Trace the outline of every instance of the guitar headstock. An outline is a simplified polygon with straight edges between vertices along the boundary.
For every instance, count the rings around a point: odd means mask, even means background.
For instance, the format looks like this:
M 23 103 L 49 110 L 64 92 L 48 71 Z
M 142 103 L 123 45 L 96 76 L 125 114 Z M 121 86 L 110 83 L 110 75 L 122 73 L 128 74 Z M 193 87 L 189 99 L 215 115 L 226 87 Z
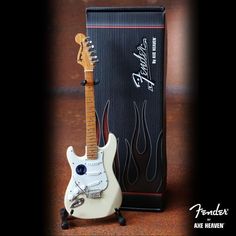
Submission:
M 76 43 L 80 46 L 77 58 L 77 63 L 78 63 L 84 67 L 84 70 L 88 70 L 93 71 L 96 62 L 98 62 L 97 56 L 96 56 L 94 48 L 94 44 L 93 46 L 91 39 L 90 41 L 88 36 L 87 38 L 84 34 L 78 33 L 75 38 Z

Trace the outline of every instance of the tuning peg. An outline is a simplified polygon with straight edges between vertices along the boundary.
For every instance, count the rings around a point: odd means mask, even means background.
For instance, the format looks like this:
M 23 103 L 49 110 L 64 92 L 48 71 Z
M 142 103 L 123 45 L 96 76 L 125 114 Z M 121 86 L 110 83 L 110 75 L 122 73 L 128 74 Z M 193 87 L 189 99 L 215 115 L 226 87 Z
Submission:
M 98 62 L 99 61 L 97 57 L 98 56 L 92 56 L 91 59 L 91 61 L 93 64 Z
M 96 54 L 96 50 L 91 50 L 90 52 L 89 50 L 90 56 L 95 56 Z
M 86 41 L 87 48 L 88 47 L 92 46 L 92 41 L 90 40 L 91 41 Z
M 88 37 L 85 37 L 84 41 L 87 42 L 88 42 L 88 41 L 90 38 L 90 36 L 86 36 Z
M 89 45 L 88 48 L 89 51 L 94 49 L 94 45 Z
M 94 60 L 95 59 L 96 61 L 97 57 L 95 54 L 95 56 L 91 56 L 91 59 Z
M 92 64 L 94 65 L 94 64 L 99 62 L 99 60 L 97 58 L 96 60 L 92 60 Z

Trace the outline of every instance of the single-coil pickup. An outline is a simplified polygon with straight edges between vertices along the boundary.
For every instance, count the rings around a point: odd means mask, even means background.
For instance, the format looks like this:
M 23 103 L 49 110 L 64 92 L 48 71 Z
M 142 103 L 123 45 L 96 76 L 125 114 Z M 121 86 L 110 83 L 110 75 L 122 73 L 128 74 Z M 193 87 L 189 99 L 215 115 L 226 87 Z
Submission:
M 85 163 L 89 166 L 97 166 L 101 164 L 103 164 L 103 162 L 101 161 L 93 161 Z
M 91 183 L 87 184 L 87 187 L 93 187 L 100 184 L 102 181 L 102 180 L 98 181 L 95 181 Z
M 97 176 L 102 174 L 102 172 L 87 172 L 86 175 L 91 176 Z

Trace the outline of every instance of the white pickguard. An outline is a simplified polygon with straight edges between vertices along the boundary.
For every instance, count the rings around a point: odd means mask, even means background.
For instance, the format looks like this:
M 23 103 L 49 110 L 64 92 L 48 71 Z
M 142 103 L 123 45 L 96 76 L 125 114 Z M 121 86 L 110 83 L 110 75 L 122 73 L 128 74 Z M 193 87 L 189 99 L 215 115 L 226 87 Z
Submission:
M 68 159 L 71 166 L 72 172 L 72 177 L 75 183 L 71 185 L 70 193 L 68 196 L 68 200 L 73 202 L 73 198 L 74 200 L 79 194 L 84 193 L 88 195 L 86 196 L 92 198 L 92 193 L 100 193 L 106 189 L 108 185 L 108 180 L 104 166 L 103 161 L 104 151 L 100 150 L 98 152 L 97 159 L 95 160 L 88 160 L 85 155 L 84 158 L 79 158 L 74 155 L 74 153 L 73 148 L 69 148 L 68 152 L 71 152 L 71 154 L 68 154 Z M 84 174 L 78 174 L 76 170 L 76 169 L 81 166 L 87 170 Z
M 110 133 L 107 144 L 103 147 L 98 147 L 98 155 L 96 160 L 89 160 L 86 155 L 82 157 L 77 156 L 71 146 L 67 150 L 67 156 L 71 169 L 72 175 L 68 186 L 66 192 L 64 201 L 66 209 L 69 213 L 78 218 L 88 219 L 105 217 L 114 213 L 116 208 L 120 207 L 122 199 L 122 195 L 120 187 L 113 172 L 113 162 L 116 150 L 116 139 L 114 135 Z M 82 170 L 86 170 L 82 174 L 78 169 L 82 166 Z

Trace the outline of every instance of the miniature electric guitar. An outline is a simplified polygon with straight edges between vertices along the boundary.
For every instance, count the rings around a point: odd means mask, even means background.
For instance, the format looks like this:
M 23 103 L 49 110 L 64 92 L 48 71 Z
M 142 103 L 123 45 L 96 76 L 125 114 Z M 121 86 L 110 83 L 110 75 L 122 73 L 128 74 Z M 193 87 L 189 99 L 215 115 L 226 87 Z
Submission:
M 94 51 L 94 47 L 86 36 L 82 34 L 77 34 L 75 40 L 80 46 L 78 54 L 77 62 L 84 67 L 85 80 L 82 82 L 85 87 L 85 100 L 86 122 L 86 140 L 85 155 L 80 157 L 75 154 L 72 146 L 68 147 L 67 152 L 67 157 L 72 173 L 70 181 L 65 194 L 64 202 L 66 210 L 69 214 L 75 217 L 85 219 L 99 218 L 108 216 L 114 213 L 120 207 L 122 200 L 122 195 L 120 187 L 113 171 L 113 161 L 115 156 L 117 144 L 115 136 L 111 133 L 109 133 L 108 141 L 104 147 L 98 147 L 97 144 L 95 107 L 94 94 L 94 85 L 93 72 L 96 62 L 98 61 Z

